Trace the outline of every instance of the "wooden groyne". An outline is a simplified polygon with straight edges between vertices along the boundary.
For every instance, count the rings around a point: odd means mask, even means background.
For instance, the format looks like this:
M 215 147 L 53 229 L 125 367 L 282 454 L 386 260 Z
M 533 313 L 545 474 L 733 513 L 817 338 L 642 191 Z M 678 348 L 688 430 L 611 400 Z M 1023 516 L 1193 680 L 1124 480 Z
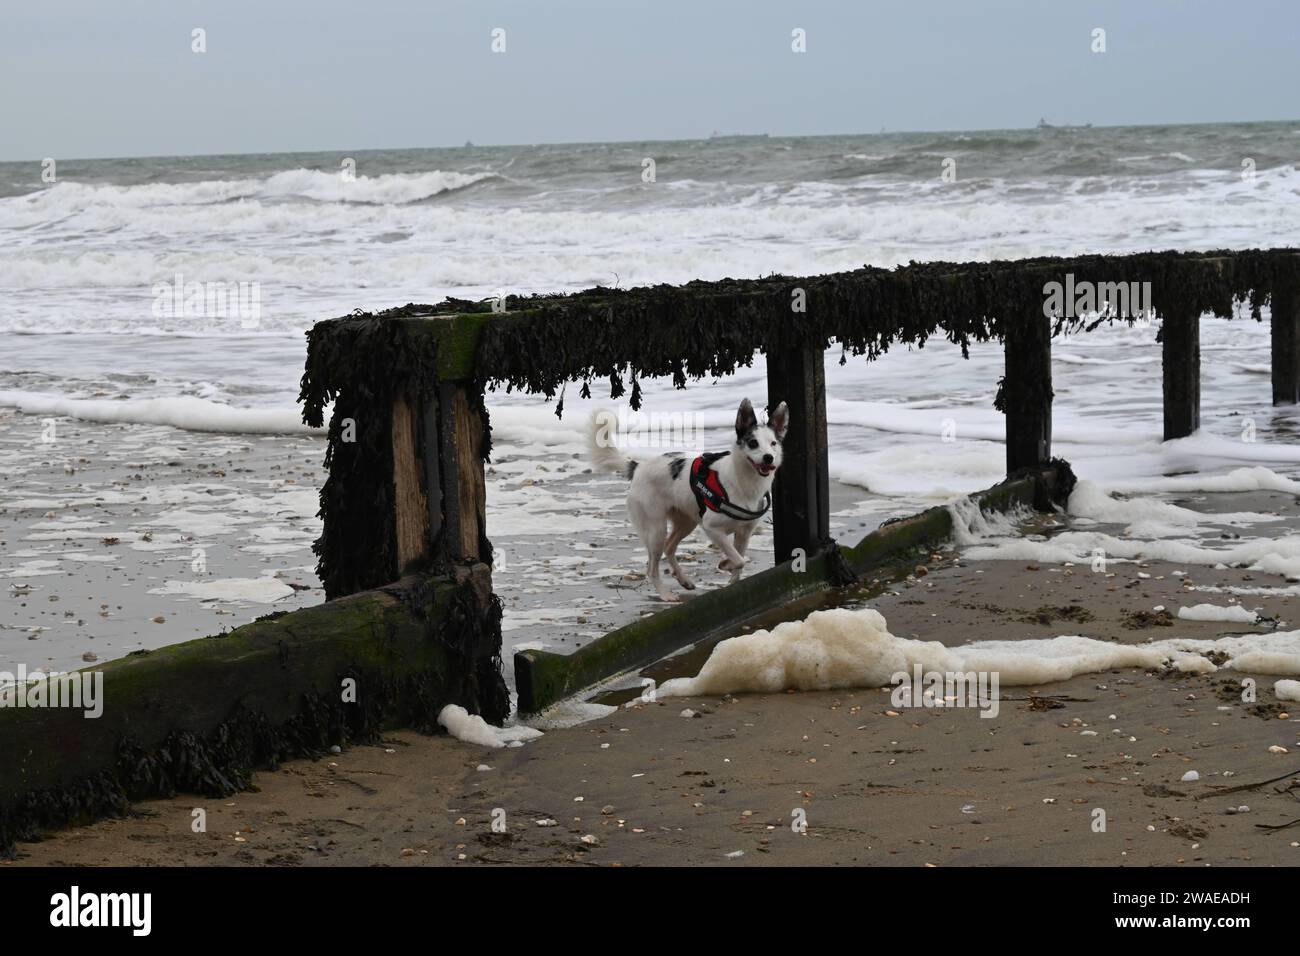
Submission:
M 500 611 L 491 604 L 488 579 L 481 574 L 458 581 L 421 575 L 288 614 L 270 615 L 225 634 L 131 655 L 103 665 L 102 716 L 88 719 L 80 708 L 0 708 L 0 851 L 45 829 L 124 812 L 130 801 L 184 792 L 223 797 L 248 786 L 253 771 L 293 757 L 319 755 L 334 746 L 373 739 L 381 730 L 401 725 L 434 730 L 438 711 L 448 701 L 476 705 L 494 720 L 507 717 L 508 700 L 499 670 Z
M 1139 315 L 1044 313 L 1045 291 L 1050 282 L 1102 288 L 1149 283 L 1154 313 L 1161 317 L 1166 440 L 1189 435 L 1200 423 L 1199 320 L 1204 313 L 1232 318 L 1241 307 L 1256 320 L 1271 302 L 1274 403 L 1300 402 L 1300 252 L 1279 249 L 921 264 L 802 278 L 780 277 L 507 299 L 492 304 L 455 300 L 330 319 L 311 329 L 301 393 L 305 422 L 328 426 L 327 480 L 320 494 L 323 533 L 315 546 L 326 604 L 258 621 L 223 635 L 129 657 L 104 666 L 105 715 L 89 721 L 77 710 L 0 708 L 0 850 L 47 828 L 122 811 L 129 800 L 181 790 L 220 795 L 245 785 L 253 769 L 371 736 L 391 725 L 431 728 L 442 706 L 453 702 L 496 723 L 508 716 L 509 696 L 501 675 L 500 603 L 492 592 L 484 464 L 492 453 L 486 390 L 518 389 L 552 398 L 560 415 L 567 386 L 641 406 L 641 379 L 668 375 L 680 388 L 703 377 L 729 374 L 766 353 L 769 401 L 787 401 L 793 422 L 786 460 L 773 490 L 777 566 L 610 633 L 569 656 L 527 651 L 515 656 L 520 709 L 528 712 L 815 590 L 832 587 L 949 536 L 952 516 L 944 508 L 886 525 L 852 547 L 830 538 L 824 352 L 837 342 L 846 360 L 943 337 L 967 351 L 973 342 L 1002 341 L 1006 359 L 995 405 L 1005 413 L 1007 481 L 977 496 L 982 508 L 1047 507 L 1068 495 L 1071 472 L 1052 457 L 1051 339 Z

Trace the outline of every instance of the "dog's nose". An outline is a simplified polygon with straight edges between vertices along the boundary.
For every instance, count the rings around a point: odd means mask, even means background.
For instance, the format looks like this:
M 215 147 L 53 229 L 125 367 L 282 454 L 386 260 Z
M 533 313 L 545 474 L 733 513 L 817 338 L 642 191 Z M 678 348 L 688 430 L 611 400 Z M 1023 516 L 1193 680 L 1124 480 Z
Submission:
M 765 454 L 763 458 L 763 464 L 772 464 L 774 460 L 773 455 L 769 454 Z

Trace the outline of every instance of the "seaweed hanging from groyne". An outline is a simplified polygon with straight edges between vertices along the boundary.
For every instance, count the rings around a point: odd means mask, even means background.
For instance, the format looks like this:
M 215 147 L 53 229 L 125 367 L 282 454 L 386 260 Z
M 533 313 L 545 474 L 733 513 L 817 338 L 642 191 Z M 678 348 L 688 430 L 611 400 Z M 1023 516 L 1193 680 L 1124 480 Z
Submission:
M 488 303 L 458 300 L 351 316 L 318 324 L 308 338 L 316 353 L 303 380 L 306 409 L 319 408 L 324 385 L 374 387 L 362 364 L 347 372 L 350 348 L 326 345 L 332 338 L 344 343 L 384 320 L 476 315 L 483 320 L 464 325 L 473 360 L 460 365 L 460 374 L 499 387 L 556 397 L 566 382 L 581 382 L 584 395 L 605 381 L 612 399 L 628 393 L 633 407 L 639 406 L 639 378 L 667 375 L 681 388 L 690 380 L 729 374 L 752 363 L 755 354 L 796 338 L 825 348 L 837 342 L 845 355 L 875 358 L 897 345 L 921 347 L 939 335 L 968 352 L 971 343 L 1002 339 L 1014 324 L 1041 318 L 1045 284 L 1072 275 L 1075 282 L 1098 285 L 1149 283 L 1155 312 L 1160 316 L 1210 313 L 1230 318 L 1243 306 L 1256 321 L 1275 286 L 1300 276 L 1300 249 L 1190 252 L 1173 251 L 963 263 L 916 262 L 890 270 L 871 267 L 814 277 L 769 276 L 762 279 L 703 281 L 629 289 L 596 288 L 567 295 L 508 296 L 499 314 Z M 1134 317 L 1061 315 L 1054 320 L 1054 335 L 1088 331 L 1102 322 L 1133 321 Z M 417 354 L 392 357 L 398 378 L 419 367 L 437 367 Z M 414 348 L 424 337 L 414 333 L 406 339 Z

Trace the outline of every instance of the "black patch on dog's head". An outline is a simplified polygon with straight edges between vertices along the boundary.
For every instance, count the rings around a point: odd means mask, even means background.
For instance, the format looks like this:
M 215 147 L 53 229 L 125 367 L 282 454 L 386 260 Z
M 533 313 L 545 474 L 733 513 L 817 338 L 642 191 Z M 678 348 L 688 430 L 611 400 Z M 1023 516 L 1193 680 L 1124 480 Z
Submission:
M 747 438 L 758 426 L 756 414 L 750 401 L 746 398 L 741 403 L 739 407 L 735 425 L 738 444 L 744 444 Z
M 786 402 L 781 402 L 773 412 L 769 415 L 768 424 L 776 435 L 778 441 L 783 442 L 788 430 L 789 422 L 789 411 Z
M 675 458 L 670 464 L 669 468 L 672 479 L 677 480 L 680 476 L 685 466 L 686 462 L 685 458 Z

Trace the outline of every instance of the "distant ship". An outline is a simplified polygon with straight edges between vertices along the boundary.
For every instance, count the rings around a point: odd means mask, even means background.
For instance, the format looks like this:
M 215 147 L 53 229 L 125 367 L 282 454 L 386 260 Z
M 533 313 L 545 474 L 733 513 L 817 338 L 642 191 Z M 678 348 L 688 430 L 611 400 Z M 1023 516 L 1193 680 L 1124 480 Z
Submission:
M 1093 128 L 1091 123 L 1079 125 L 1064 124 L 1060 125 L 1049 124 L 1043 117 L 1039 119 L 1036 129 L 1084 129 Z
M 735 141 L 741 141 L 757 139 L 765 139 L 769 137 L 768 133 L 750 134 L 722 134 L 715 130 L 709 137 L 710 141 L 726 142 Z

